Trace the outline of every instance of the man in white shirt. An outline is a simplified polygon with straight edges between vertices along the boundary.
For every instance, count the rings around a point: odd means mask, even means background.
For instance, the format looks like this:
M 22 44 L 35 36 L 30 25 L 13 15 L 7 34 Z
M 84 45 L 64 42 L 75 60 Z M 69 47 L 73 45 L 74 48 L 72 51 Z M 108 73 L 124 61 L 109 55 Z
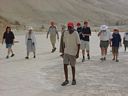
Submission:
M 123 42 L 125 50 L 126 52 L 126 48 L 128 47 L 128 32 L 125 32 L 123 40 Z
M 101 25 L 100 32 L 99 31 L 98 35 L 100 38 L 100 42 L 101 54 L 101 58 L 102 62 L 104 60 L 106 60 L 107 50 L 110 43 L 110 41 L 112 37 L 112 36 L 109 30 L 108 31 L 108 26 L 104 25 Z
M 64 55 L 64 60 L 63 58 L 64 66 L 65 80 L 65 81 L 60 85 L 65 86 L 69 83 L 68 78 L 68 66 L 70 63 L 72 70 L 72 77 L 73 75 L 72 85 L 76 85 L 75 72 L 76 57 L 77 59 L 79 56 L 80 44 L 80 40 L 78 32 L 76 32 L 74 28 L 74 24 L 71 22 L 70 21 L 67 25 L 68 29 L 68 31 L 64 33 L 64 43 L 65 47 L 63 51 Z

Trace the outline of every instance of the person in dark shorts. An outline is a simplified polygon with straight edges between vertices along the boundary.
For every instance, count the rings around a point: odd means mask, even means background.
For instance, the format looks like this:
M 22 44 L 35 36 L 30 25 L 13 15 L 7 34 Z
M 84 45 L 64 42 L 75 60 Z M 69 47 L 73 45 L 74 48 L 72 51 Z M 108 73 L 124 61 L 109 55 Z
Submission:
M 90 60 L 90 43 L 89 45 L 90 42 L 91 30 L 89 26 L 88 27 L 88 22 L 86 21 L 85 20 L 84 25 L 82 29 L 81 45 L 82 53 L 83 57 L 82 62 L 86 61 L 85 60 L 85 49 L 86 49 L 88 60 Z
M 112 37 L 110 31 L 108 30 L 108 26 L 104 25 L 101 25 L 100 30 L 99 34 L 98 32 L 98 37 L 100 37 L 100 44 L 101 52 L 101 56 L 100 60 L 103 60 L 101 61 L 106 60 L 107 50 L 110 43 L 110 41 Z
M 68 31 L 64 33 L 64 43 L 65 47 L 63 51 L 64 55 L 63 61 L 64 65 L 64 67 L 65 81 L 60 85 L 65 86 L 68 84 L 69 84 L 68 75 L 68 66 L 70 63 L 72 70 L 72 78 L 73 76 L 72 81 L 72 85 L 76 85 L 75 72 L 76 57 L 77 59 L 79 56 L 80 44 L 80 40 L 78 32 L 76 32 L 74 28 L 74 24 L 71 22 L 70 21 L 67 25 L 68 29 Z
M 3 35 L 2 45 L 5 41 L 6 45 L 7 50 L 8 48 L 8 52 L 6 58 L 8 59 L 10 55 L 11 52 L 11 57 L 12 57 L 16 54 L 13 53 L 12 46 L 14 45 L 14 41 L 15 37 L 13 32 L 11 31 L 11 27 L 6 27 L 6 30 Z
M 113 60 L 116 60 L 116 62 L 119 62 L 118 57 L 118 55 L 119 51 L 118 53 L 119 48 L 121 45 L 121 35 L 119 34 L 119 30 L 117 28 L 113 30 L 112 39 L 111 40 L 111 44 L 113 56 Z
M 124 35 L 123 42 L 125 50 L 125 53 L 128 46 L 128 32 L 125 32 Z

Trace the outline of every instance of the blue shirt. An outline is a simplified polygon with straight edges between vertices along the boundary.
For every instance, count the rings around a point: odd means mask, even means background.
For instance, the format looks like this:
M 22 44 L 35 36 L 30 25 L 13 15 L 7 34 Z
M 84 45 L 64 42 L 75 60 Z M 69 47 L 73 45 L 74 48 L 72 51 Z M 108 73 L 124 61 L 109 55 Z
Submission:
M 119 47 L 121 42 L 121 37 L 119 33 L 113 33 L 112 36 L 112 46 L 115 47 Z

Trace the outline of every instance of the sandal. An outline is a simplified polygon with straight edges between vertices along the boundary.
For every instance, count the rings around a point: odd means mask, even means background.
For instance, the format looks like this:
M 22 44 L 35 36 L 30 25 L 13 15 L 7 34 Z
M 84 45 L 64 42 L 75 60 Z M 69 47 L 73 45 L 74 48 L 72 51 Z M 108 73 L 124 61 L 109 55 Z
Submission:
M 73 80 L 72 83 L 72 85 L 76 85 L 76 80 Z

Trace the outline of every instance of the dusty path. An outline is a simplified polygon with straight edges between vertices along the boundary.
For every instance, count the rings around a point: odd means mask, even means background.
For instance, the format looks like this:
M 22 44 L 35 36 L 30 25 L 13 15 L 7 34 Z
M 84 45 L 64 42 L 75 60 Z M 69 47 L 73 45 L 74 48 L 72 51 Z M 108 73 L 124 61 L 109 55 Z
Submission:
M 30 60 L 26 60 L 23 58 L 27 55 L 26 54 L 24 43 L 24 37 L 23 35 L 19 36 L 16 36 L 18 41 L 20 41 L 20 43 L 15 44 L 15 52 L 16 56 L 7 60 L 4 58 L 6 55 L 6 51 L 4 47 L 0 45 L 0 96 L 79 96 L 128 96 L 128 53 L 124 53 L 122 47 L 120 50 L 120 61 L 121 62 L 117 63 L 111 60 L 111 54 L 108 55 L 108 58 L 106 62 L 101 62 L 99 59 L 100 52 L 98 48 L 98 43 L 98 39 L 95 34 L 93 34 L 91 42 L 91 49 L 94 51 L 91 51 L 92 57 L 93 58 L 89 61 L 85 60 L 87 61 L 85 63 L 81 63 L 81 58 L 78 59 L 76 67 L 77 69 L 77 85 L 72 87 L 69 83 L 69 85 L 65 87 L 61 87 L 60 85 L 62 82 L 64 78 L 63 71 L 63 67 L 62 60 L 59 56 L 59 52 L 56 52 L 53 54 L 50 53 L 51 48 L 49 40 L 46 39 L 46 35 L 42 35 L 37 35 L 38 39 L 37 57 L 36 59 L 30 58 Z M 70 73 L 70 81 L 71 79 L 71 71 L 69 71 Z M 58 42 L 57 47 L 59 44 Z

